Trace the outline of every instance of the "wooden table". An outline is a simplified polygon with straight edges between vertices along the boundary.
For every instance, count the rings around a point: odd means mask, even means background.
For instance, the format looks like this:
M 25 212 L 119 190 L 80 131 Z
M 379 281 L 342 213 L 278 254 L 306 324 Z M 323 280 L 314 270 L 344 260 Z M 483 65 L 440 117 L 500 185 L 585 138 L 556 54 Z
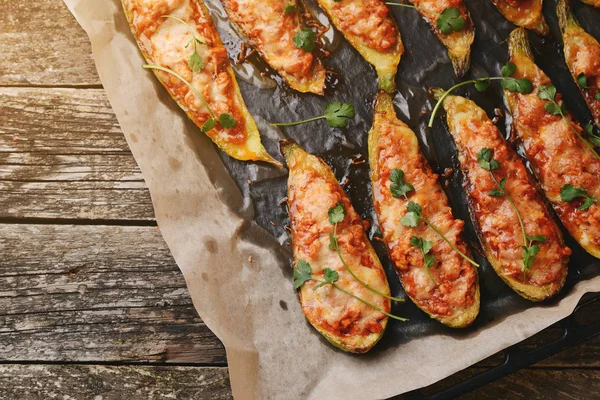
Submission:
M 231 399 L 224 347 L 198 317 L 192 305 L 183 279 L 157 228 L 148 190 L 124 139 L 95 71 L 87 36 L 60 0 L 0 0 L 0 263 L 0 398 L 5 399 L 68 399 Z M 591 398 L 600 394 L 600 336 L 464 396 L 468 398 Z M 500 353 L 434 386 L 440 388 L 502 362 Z M 527 348 L 537 346 L 558 332 L 558 327 L 552 327 L 524 343 Z M 598 307 L 585 313 L 598 316 Z

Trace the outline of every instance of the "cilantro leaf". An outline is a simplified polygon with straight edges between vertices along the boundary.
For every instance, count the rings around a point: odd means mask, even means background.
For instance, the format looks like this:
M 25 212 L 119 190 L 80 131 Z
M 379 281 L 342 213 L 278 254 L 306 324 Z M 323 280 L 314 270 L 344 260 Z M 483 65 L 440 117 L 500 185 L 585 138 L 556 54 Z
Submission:
M 205 133 L 209 131 L 214 128 L 215 124 L 215 120 L 212 118 L 208 118 L 204 123 L 201 129 L 201 131 Z
M 325 268 L 324 271 L 324 281 L 321 282 L 312 289 L 315 290 L 323 286 L 328 284 L 332 284 L 339 279 L 339 275 L 338 275 L 337 271 L 333 270 L 329 268 Z
M 596 100 L 600 102 L 600 92 L 596 93 L 594 97 Z
M 293 271 L 294 288 L 297 290 L 307 281 L 312 279 L 311 276 L 311 267 L 309 263 L 302 259 L 297 262 L 296 266 Z
M 516 71 L 516 66 L 515 64 L 511 62 L 507 62 L 507 64 L 506 64 L 502 67 L 501 72 L 502 77 L 509 77 L 513 75 Z
M 537 95 L 540 99 L 545 100 L 547 100 L 553 102 L 555 98 L 557 91 L 553 84 L 551 84 L 547 86 L 539 86 L 538 92 Z
M 581 205 L 576 209 L 580 211 L 584 211 L 591 207 L 594 203 L 598 202 L 598 199 L 590 195 L 585 188 L 581 186 L 575 187 L 571 184 L 567 184 L 562 187 L 560 191 L 561 199 L 566 202 L 570 202 L 576 199 L 581 198 L 585 199 Z
M 334 101 L 326 106 L 324 111 L 324 115 L 327 121 L 331 127 L 338 128 L 343 128 L 347 126 L 348 120 L 354 118 L 355 114 L 355 110 L 352 104 L 348 103 L 343 103 L 338 101 Z
M 407 210 L 410 212 L 413 212 L 420 215 L 420 214 L 422 210 L 421 206 L 419 204 L 412 201 L 410 201 L 407 206 Z
M 292 3 L 291 2 L 284 8 L 284 12 L 287 14 L 294 13 L 296 10 L 296 6 Z
M 476 79 L 474 85 L 477 91 L 482 92 L 486 91 L 490 85 L 490 81 L 489 78 L 478 78 L 480 79 Z
M 458 32 L 465 28 L 466 24 L 466 20 L 461 15 L 460 10 L 454 7 L 448 7 L 442 11 L 437 20 L 436 25 L 442 34 L 447 35 L 453 32 Z
M 527 240 L 531 242 L 532 243 L 536 242 L 540 243 L 544 243 L 546 240 L 546 236 L 544 235 L 536 235 L 534 236 L 527 236 Z
M 423 239 L 421 238 L 422 237 L 412 236 L 410 240 L 410 244 L 415 247 L 420 248 L 423 246 Z
M 390 175 L 390 179 L 393 183 L 389 186 L 393 197 L 398 198 L 405 196 L 409 192 L 414 190 L 414 187 L 409 183 L 403 182 L 404 172 L 400 169 L 392 169 Z
M 560 115 L 562 111 L 562 110 L 559 105 L 553 102 L 549 102 L 545 104 L 544 108 L 546 111 L 547 112 L 552 115 Z
M 477 155 L 479 166 L 487 171 L 491 171 L 500 167 L 499 162 L 493 158 L 493 151 L 488 148 L 482 148 Z
M 494 189 L 492 189 L 489 193 L 488 191 L 488 195 L 494 197 L 498 197 L 503 196 L 504 192 L 496 188 Z
M 577 198 L 584 197 L 588 196 L 586 189 L 580 186 L 576 187 L 570 184 L 564 184 L 560 190 L 561 200 L 568 202 L 572 201 Z
M 336 224 L 343 221 L 346 211 L 343 202 L 339 201 L 340 202 L 337 202 L 336 206 L 330 208 L 328 212 L 329 220 L 330 224 Z
M 508 77 L 510 78 L 504 78 L 501 82 L 501 86 L 511 92 L 518 92 L 522 94 L 530 94 L 533 90 L 533 85 L 531 81 L 526 78 L 522 78 L 518 79 Z
M 412 236 L 410 240 L 411 245 L 415 247 L 420 249 L 423 256 L 423 260 L 425 265 L 427 269 L 427 272 L 434 283 L 438 284 L 437 283 L 431 274 L 428 268 L 432 267 L 435 261 L 435 257 L 431 254 L 429 254 L 434 244 L 431 241 L 425 240 L 422 237 Z
M 189 57 L 188 61 L 188 65 L 192 71 L 196 73 L 200 71 L 200 70 L 204 68 L 204 62 L 195 49 L 194 51 Z
M 219 115 L 219 121 L 220 125 L 224 128 L 232 128 L 236 126 L 237 125 L 236 121 L 230 114 L 226 113 L 223 113 Z
M 577 77 L 577 81 L 580 87 L 583 88 L 588 88 L 587 78 L 584 73 L 580 73 Z
M 428 269 L 433 266 L 433 265 L 435 261 L 435 256 L 434 256 L 431 254 L 425 254 L 424 256 L 424 260 L 425 264 Z M 433 278 L 432 279 L 433 281 Z
M 419 215 L 413 212 L 407 212 L 402 218 L 400 222 L 404 226 L 411 227 L 417 227 L 420 219 Z
M 600 147 L 600 136 L 594 133 L 594 128 L 592 124 L 587 124 L 584 128 L 588 135 L 588 141 L 597 147 Z
M 293 38 L 293 41 L 296 46 L 301 49 L 308 52 L 312 52 L 316 47 L 316 41 L 317 37 L 315 32 L 309 28 L 304 28 L 299 30 Z
M 421 214 L 422 209 L 420 205 L 412 201 L 410 201 L 407 206 L 407 212 L 402 218 L 400 222 L 403 226 L 412 227 L 416 227 L 422 217 Z
M 524 265 L 525 270 L 526 269 L 531 269 L 533 265 L 535 260 L 535 256 L 539 253 L 540 249 L 541 248 L 537 245 L 533 245 L 528 247 L 524 246 L 521 247 L 524 249 L 523 255 L 522 253 Z

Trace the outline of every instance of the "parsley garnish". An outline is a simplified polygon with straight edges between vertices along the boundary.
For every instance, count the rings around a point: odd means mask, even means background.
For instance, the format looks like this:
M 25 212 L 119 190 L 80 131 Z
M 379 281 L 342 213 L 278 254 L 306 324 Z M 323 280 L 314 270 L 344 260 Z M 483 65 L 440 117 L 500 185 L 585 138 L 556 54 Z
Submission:
M 341 253 L 341 250 L 339 246 L 337 234 L 337 226 L 344 220 L 346 212 L 343 202 L 339 201 L 335 206 L 330 208 L 328 212 L 329 221 L 334 227 L 334 231 L 329 236 L 330 242 L 329 247 L 332 251 L 336 251 L 339 258 L 346 270 L 363 286 L 374 293 L 389 299 L 400 302 L 404 302 L 404 299 L 390 296 L 380 292 L 369 285 L 356 276 L 354 272 L 350 268 L 345 261 Z
M 340 291 L 350 296 L 371 308 L 391 318 L 401 321 L 408 321 L 408 319 L 399 317 L 389 313 L 372 304 L 343 288 L 336 283 L 339 278 L 338 272 L 329 268 L 325 268 L 323 271 L 323 280 L 315 278 L 311 275 L 311 266 L 307 261 L 300 259 L 293 270 L 294 284 L 295 289 L 297 290 L 306 282 L 310 280 L 318 282 L 313 288 L 314 291 L 325 285 L 330 285 Z
M 308 52 L 312 52 L 316 47 L 316 42 L 317 38 L 316 34 L 312 29 L 308 28 L 301 28 L 296 34 L 293 38 L 293 41 L 296 46 L 301 49 Z
M 218 118 L 206 100 L 198 90 L 188 81 L 176 72 L 168 68 L 156 65 L 147 64 L 142 66 L 145 69 L 159 70 L 171 74 L 187 85 L 190 89 L 203 103 L 209 112 L 210 118 L 206 120 L 200 130 L 205 133 L 213 129 L 217 119 L 223 128 L 231 128 L 236 126 L 236 121 L 229 113 L 223 113 L 218 116 Z
M 431 128 L 436 115 L 443 102 L 448 95 L 456 89 L 469 84 L 474 84 L 475 88 L 480 92 L 486 91 L 489 86 L 491 80 L 500 80 L 503 88 L 511 92 L 517 92 L 523 94 L 530 94 L 533 90 L 533 85 L 531 81 L 526 78 L 513 78 L 512 75 L 516 72 L 516 67 L 513 63 L 509 62 L 501 68 L 501 77 L 487 77 L 469 80 L 456 84 L 442 94 L 439 98 L 432 112 L 428 125 Z
M 448 240 L 446 236 L 442 233 L 427 219 L 422 215 L 422 207 L 417 203 L 409 200 L 407 194 L 408 193 L 415 190 L 413 186 L 409 183 L 404 182 L 404 172 L 400 169 L 393 169 L 390 174 L 390 179 L 392 182 L 390 185 L 390 191 L 393 197 L 398 198 L 402 197 L 408 201 L 407 208 L 407 213 L 402 217 L 400 223 L 404 226 L 416 228 L 421 220 L 434 230 L 449 246 L 466 260 L 476 267 L 480 266 L 465 254 L 458 249 L 455 245 Z
M 599 200 L 598 199 L 590 195 L 585 188 L 581 186 L 575 187 L 570 184 L 566 184 L 562 186 L 560 192 L 561 200 L 566 202 L 570 202 L 576 199 L 581 198 L 585 199 L 583 203 L 576 209 L 582 211 L 586 210 Z
M 432 15 L 437 16 L 436 26 L 442 34 L 447 35 L 456 32 L 462 31 L 465 27 L 467 21 L 461 14 L 460 10 L 454 7 L 445 8 L 440 14 L 417 6 L 406 4 L 386 2 L 387 5 L 416 9 Z
M 494 197 L 499 197 L 504 196 L 513 208 L 517 216 L 521 229 L 523 237 L 523 246 L 519 246 L 524 249 L 522 254 L 523 260 L 522 273 L 523 271 L 523 282 L 526 282 L 526 271 L 532 267 L 535 260 L 535 256 L 540 252 L 540 247 L 534 243 L 543 243 L 547 238 L 543 235 L 527 236 L 522 217 L 511 196 L 505 190 L 506 182 L 506 178 L 502 178 L 499 182 L 492 171 L 499 168 L 500 164 L 497 160 L 493 158 L 493 151 L 488 148 L 482 148 L 477 156 L 480 167 L 489 172 L 490 175 L 496 186 L 488 195 Z
M 425 240 L 422 237 L 412 236 L 410 241 L 411 245 L 421 250 L 423 257 L 424 263 L 426 267 L 426 271 L 430 278 L 436 286 L 438 284 L 431 273 L 430 269 L 433 265 L 435 261 L 435 258 L 430 252 L 434 244 L 431 241 Z
M 570 128 L 583 142 L 592 152 L 600 160 L 600 155 L 595 151 L 593 145 L 589 141 L 585 139 L 566 116 L 567 112 L 564 106 L 564 103 L 559 104 L 555 99 L 557 91 L 553 84 L 546 86 L 539 86 L 537 95 L 540 99 L 549 101 L 547 102 L 544 107 L 547 112 L 553 115 L 560 115 Z
M 330 126 L 336 128 L 343 128 L 347 126 L 348 120 L 354 118 L 355 114 L 355 110 L 352 104 L 348 103 L 343 103 L 338 101 L 334 101 L 326 106 L 324 110 L 324 115 L 294 122 L 278 123 L 271 123 L 272 126 L 293 126 L 325 118 Z
M 200 56 L 197 51 L 197 45 L 202 45 L 205 43 L 195 36 L 193 28 L 187 23 L 181 19 L 175 16 L 171 15 L 163 15 L 162 18 L 168 18 L 173 19 L 188 27 L 188 28 L 192 34 L 192 38 L 185 48 L 189 47 L 191 45 L 193 50 L 192 54 L 188 57 L 188 65 L 190 69 L 194 72 L 198 72 L 204 68 L 204 60 Z

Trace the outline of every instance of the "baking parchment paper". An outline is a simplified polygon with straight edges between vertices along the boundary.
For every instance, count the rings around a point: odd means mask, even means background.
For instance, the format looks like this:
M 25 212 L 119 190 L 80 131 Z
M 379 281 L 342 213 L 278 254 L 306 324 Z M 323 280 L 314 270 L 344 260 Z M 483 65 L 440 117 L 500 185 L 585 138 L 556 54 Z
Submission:
M 382 341 L 367 355 L 351 355 L 333 348 L 305 321 L 292 285 L 287 211 L 280 203 L 286 194 L 286 172 L 270 166 L 240 162 L 223 155 L 182 112 L 151 73 L 140 68 L 144 61 L 133 39 L 118 0 L 64 0 L 68 7 L 89 35 L 98 72 L 116 116 L 149 187 L 159 227 L 186 281 L 195 306 L 207 326 L 222 340 L 226 348 L 233 393 L 237 399 L 367 399 L 384 398 L 431 384 L 534 334 L 570 314 L 585 291 L 600 291 L 599 262 L 584 251 L 566 234 L 566 242 L 574 251 L 565 288 L 554 300 L 536 305 L 520 298 L 502 282 L 479 256 L 482 309 L 474 326 L 457 332 L 433 321 L 409 302 L 395 306 L 392 311 L 411 320 L 406 323 L 391 321 Z M 332 129 L 323 121 L 285 129 L 284 134 L 296 140 L 310 152 L 322 156 L 332 166 L 361 216 L 373 223 L 368 236 L 379 235 L 370 199 L 367 156 L 367 134 L 372 120 L 372 101 L 376 91 L 376 76 L 372 68 L 338 35 L 333 36 L 332 56 L 324 62 L 335 74 L 326 97 L 299 94 L 266 79 L 239 79 L 243 95 L 260 128 L 266 148 L 279 158 L 278 142 L 283 132 L 269 126 L 265 121 L 291 121 L 319 115 L 327 103 L 335 99 L 354 103 L 358 115 L 345 130 Z M 438 173 L 457 166 L 454 143 L 439 120 L 433 129 L 426 130 L 427 117 L 422 112 L 432 107 L 426 89 L 429 85 L 448 87 L 457 81 L 445 50 L 415 10 L 394 8 L 406 49 L 397 75 L 398 91 L 394 99 L 399 115 L 418 134 L 423 152 Z M 472 76 L 498 75 L 507 58 L 506 38 L 513 28 L 488 1 L 467 1 L 476 29 L 471 72 Z M 591 118 L 563 61 L 559 42 L 530 35 L 537 59 L 581 122 Z M 469 222 L 459 171 L 444 178 L 456 216 Z M 492 116 L 504 108 L 501 88 L 494 83 L 487 92 L 465 91 Z M 239 49 L 239 38 L 223 21 L 223 11 L 215 0 L 208 3 L 232 58 Z M 575 11 L 582 24 L 600 39 L 600 11 L 575 3 Z M 380 241 L 373 241 L 387 272 L 394 296 L 404 294 Z M 552 0 L 545 1 L 545 12 L 555 37 L 559 37 Z M 478 252 L 473 227 L 467 222 L 467 236 Z M 508 132 L 509 118 L 498 118 L 499 127 Z M 237 67 L 242 76 L 251 65 Z

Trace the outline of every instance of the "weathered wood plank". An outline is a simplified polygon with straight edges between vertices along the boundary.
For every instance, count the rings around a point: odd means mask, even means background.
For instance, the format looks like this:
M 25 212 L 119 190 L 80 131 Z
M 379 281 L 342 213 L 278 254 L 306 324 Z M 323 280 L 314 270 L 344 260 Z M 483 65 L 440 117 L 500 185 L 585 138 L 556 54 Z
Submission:
M 225 365 L 225 352 L 221 343 L 202 322 L 193 308 L 183 277 L 174 262 L 157 228 L 141 227 L 47 225 L 0 225 L 0 347 L 0 360 L 21 361 L 117 361 L 195 363 Z
M 0 88 L 0 152 L 33 152 L 56 154 L 83 154 L 130 153 L 129 149 L 103 89 L 20 88 Z
M 43 400 L 51 399 L 128 400 L 166 399 L 191 400 L 203 399 L 220 400 L 232 399 L 227 369 L 214 367 L 107 366 L 99 365 L 0 365 L 0 391 L 4 399 Z
M 0 66 L 0 85 L 99 85 L 99 81 L 91 55 L 91 47 L 87 36 L 61 0 L 30 0 L 26 1 L 0 0 L 0 52 L 2 59 Z
M 154 215 L 149 194 L 140 171 L 128 148 L 108 101 L 101 90 L 88 89 L 84 90 L 35 88 L 0 88 L 0 103 L 2 107 L 0 114 L 0 218 L 33 218 L 141 220 L 154 220 Z

